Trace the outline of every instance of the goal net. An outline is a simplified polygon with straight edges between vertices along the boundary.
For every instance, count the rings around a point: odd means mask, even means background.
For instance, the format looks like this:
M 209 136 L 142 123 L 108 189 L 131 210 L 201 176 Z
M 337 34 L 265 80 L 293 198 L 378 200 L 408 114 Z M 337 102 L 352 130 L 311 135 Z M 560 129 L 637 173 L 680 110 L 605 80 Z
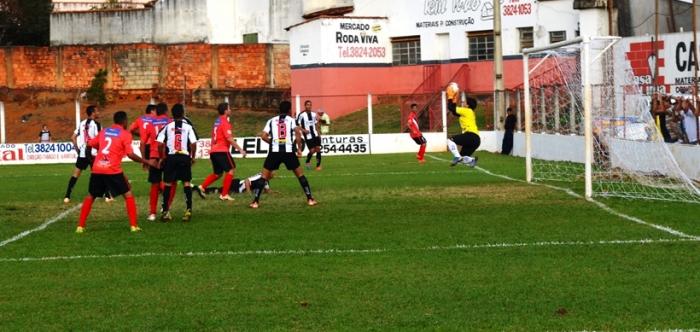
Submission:
M 662 137 L 650 111 L 651 97 L 643 93 L 642 87 L 635 80 L 618 38 L 603 37 L 568 41 L 551 45 L 547 48 L 525 50 L 524 70 L 525 78 L 526 165 L 528 181 L 572 181 L 585 183 L 586 197 L 600 196 L 692 202 L 700 202 L 700 193 L 697 182 L 686 175 Z

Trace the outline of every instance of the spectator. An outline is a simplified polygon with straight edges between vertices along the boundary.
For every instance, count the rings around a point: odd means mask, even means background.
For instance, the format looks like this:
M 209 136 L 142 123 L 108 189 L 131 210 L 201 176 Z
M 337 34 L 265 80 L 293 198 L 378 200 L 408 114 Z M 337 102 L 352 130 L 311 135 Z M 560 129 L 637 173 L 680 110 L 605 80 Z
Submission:
M 692 144 L 697 144 L 698 140 L 697 121 L 696 111 L 691 102 L 691 97 L 687 97 L 682 100 L 681 106 L 681 110 L 683 118 L 682 122 L 683 128 L 685 135 L 685 143 Z
M 319 112 L 320 116 L 320 131 L 322 135 L 326 135 L 330 133 L 330 128 L 331 120 L 327 113 L 321 111 Z
M 676 98 L 672 96 L 668 96 L 666 99 L 667 107 L 667 113 L 669 117 L 667 122 L 667 126 L 669 130 L 669 134 L 671 138 L 671 142 L 683 142 L 683 134 L 680 123 L 681 118 L 679 113 L 680 107 L 680 103 L 677 102 Z
M 517 119 L 512 106 L 507 108 L 507 114 L 504 125 L 505 129 L 502 145 L 502 149 L 501 154 L 506 155 L 510 155 L 513 147 L 513 135 L 516 125 Z
M 662 96 L 659 94 L 655 94 L 655 99 L 653 102 L 652 113 L 655 119 L 655 123 L 659 129 L 663 137 L 665 142 L 672 142 L 671 137 L 667 125 L 667 110 L 670 105 L 668 104 L 669 100 L 666 96 Z
M 44 124 L 39 134 L 39 142 L 42 143 L 48 143 L 52 141 L 50 132 L 47 125 L 45 124 Z

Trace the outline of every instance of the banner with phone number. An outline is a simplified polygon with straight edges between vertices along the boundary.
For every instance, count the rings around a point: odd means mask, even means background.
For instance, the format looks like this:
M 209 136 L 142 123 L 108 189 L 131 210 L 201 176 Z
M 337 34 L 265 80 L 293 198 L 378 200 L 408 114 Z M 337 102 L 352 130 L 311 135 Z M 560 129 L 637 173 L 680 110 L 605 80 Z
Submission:
M 34 143 L 0 144 L 0 165 L 74 163 L 78 155 L 70 142 L 54 142 L 52 143 Z M 328 135 L 322 137 L 322 153 L 329 155 L 346 155 L 369 154 L 369 135 Z M 245 150 L 248 158 L 261 158 L 266 157 L 269 145 L 257 137 L 235 138 L 240 147 Z M 201 159 L 208 159 L 211 141 L 208 137 L 197 141 L 197 151 L 196 158 Z M 136 139 L 132 144 L 135 154 L 140 155 L 140 142 Z M 233 157 L 240 157 L 240 153 L 233 151 Z M 304 145 L 304 153 L 308 152 L 306 145 Z

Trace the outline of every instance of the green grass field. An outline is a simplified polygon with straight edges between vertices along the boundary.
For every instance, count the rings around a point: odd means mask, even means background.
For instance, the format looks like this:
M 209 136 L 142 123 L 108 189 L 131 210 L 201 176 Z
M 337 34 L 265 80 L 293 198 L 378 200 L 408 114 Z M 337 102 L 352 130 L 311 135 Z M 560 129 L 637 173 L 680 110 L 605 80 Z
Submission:
M 111 204 L 96 201 L 84 235 L 75 234 L 78 204 L 87 189 L 88 175 L 79 180 L 73 204 L 65 207 L 61 201 L 72 165 L 4 166 L 0 169 L 0 273 L 0 330 L 505 330 L 534 331 L 700 329 L 700 243 L 697 238 L 682 237 L 611 214 L 589 202 L 548 187 L 531 185 L 487 174 L 482 169 L 522 180 L 524 160 L 479 152 L 481 169 L 450 168 L 447 162 L 431 158 L 421 167 L 412 154 L 341 157 L 324 157 L 324 171 L 307 173 L 319 206 L 308 208 L 298 183 L 289 172 L 281 171 L 271 184 L 276 193 L 263 196 L 260 210 L 246 208 L 251 196 L 245 194 L 228 203 L 195 197 L 194 218 L 188 225 L 178 221 L 184 207 L 180 189 L 173 209 L 176 221 L 169 224 L 146 222 L 147 198 L 146 174 L 131 162 L 125 168 L 136 193 L 143 233 L 130 234 L 122 198 Z M 700 205 L 607 199 L 599 201 L 622 213 L 693 236 L 700 235 Z M 238 160 L 238 174 L 245 177 L 260 170 L 262 159 Z M 12 242 L 5 242 L 21 232 L 34 229 L 69 209 L 66 217 Z M 210 169 L 204 159 L 195 166 L 195 182 L 201 181 Z M 448 154 L 431 154 L 438 158 L 448 158 Z

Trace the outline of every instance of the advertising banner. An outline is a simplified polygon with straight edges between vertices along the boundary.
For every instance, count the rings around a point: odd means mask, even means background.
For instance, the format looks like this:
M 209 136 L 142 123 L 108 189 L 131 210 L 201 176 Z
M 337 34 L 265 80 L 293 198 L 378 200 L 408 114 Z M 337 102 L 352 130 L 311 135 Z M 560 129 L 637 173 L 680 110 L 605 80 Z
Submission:
M 34 143 L 0 144 L 0 165 L 29 164 L 74 163 L 77 157 L 77 153 L 73 148 L 73 144 L 69 142 L 56 142 L 54 143 Z M 327 155 L 352 155 L 369 153 L 369 135 L 332 135 L 322 136 L 322 152 Z M 237 142 L 246 152 L 249 158 L 262 158 L 266 156 L 269 146 L 259 137 L 236 138 Z M 198 140 L 196 157 L 200 159 L 208 159 L 211 143 L 209 138 Z M 132 141 L 135 154 L 140 155 L 140 141 Z M 237 152 L 233 152 L 234 157 L 241 155 Z M 304 151 L 308 150 L 304 145 Z

